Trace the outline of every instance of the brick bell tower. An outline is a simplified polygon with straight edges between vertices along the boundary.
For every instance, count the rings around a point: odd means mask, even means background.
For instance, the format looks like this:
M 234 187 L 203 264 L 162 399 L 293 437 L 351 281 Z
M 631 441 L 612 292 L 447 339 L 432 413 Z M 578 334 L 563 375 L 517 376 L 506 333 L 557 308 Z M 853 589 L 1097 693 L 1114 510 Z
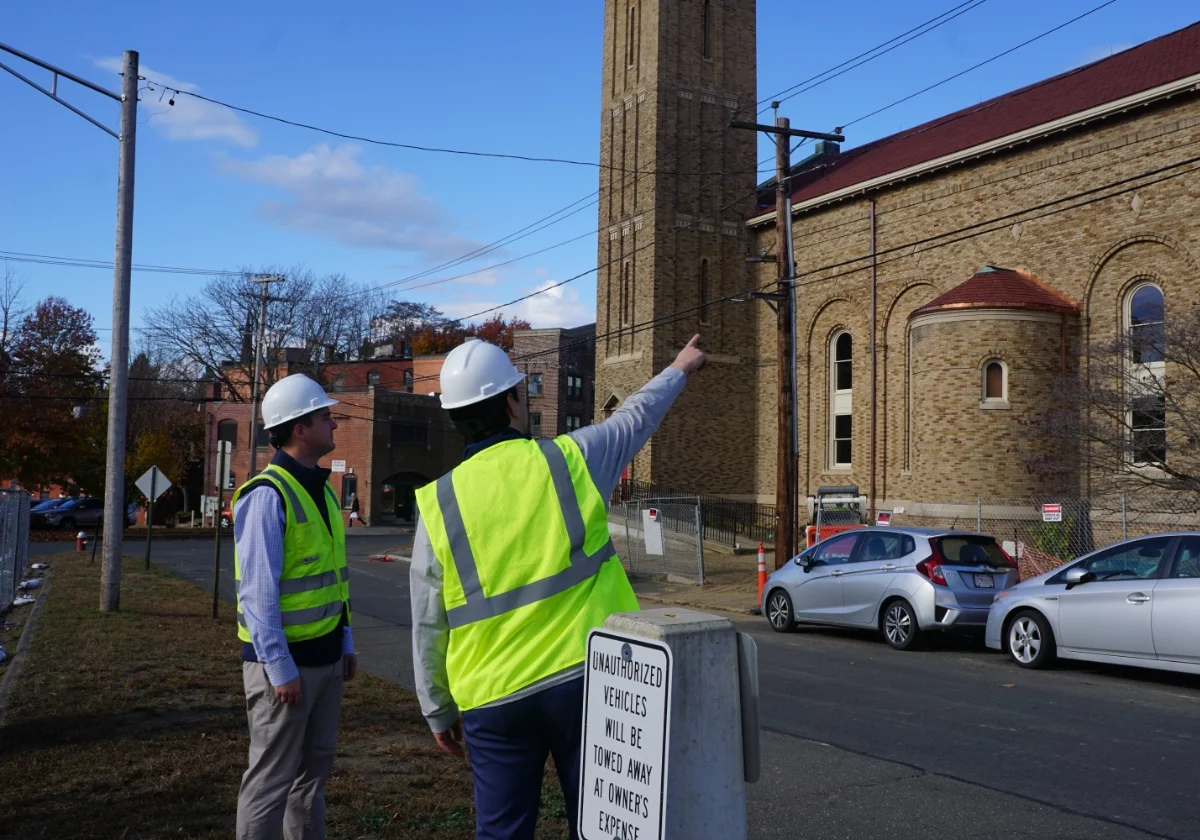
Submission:
M 752 304 L 713 301 L 746 290 L 750 276 L 745 259 L 749 238 L 743 222 L 754 208 L 756 149 L 755 133 L 728 129 L 730 118 L 753 119 L 756 109 L 756 0 L 606 0 L 600 152 L 599 230 L 597 283 L 596 418 L 603 419 L 670 362 L 693 334 L 700 333 L 711 365 L 692 381 L 657 434 L 632 464 L 629 477 L 689 491 L 740 494 L 753 492 L 755 468 L 755 315 Z

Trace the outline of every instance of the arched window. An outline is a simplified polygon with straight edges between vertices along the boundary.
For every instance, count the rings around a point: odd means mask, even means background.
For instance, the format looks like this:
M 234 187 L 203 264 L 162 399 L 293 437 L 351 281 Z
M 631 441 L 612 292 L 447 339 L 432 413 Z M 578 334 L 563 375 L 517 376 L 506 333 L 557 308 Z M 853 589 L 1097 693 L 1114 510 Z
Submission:
M 236 420 L 229 419 L 219 421 L 217 425 L 217 440 L 230 442 L 231 450 L 237 450 L 237 444 L 238 424 Z
M 831 381 L 830 462 L 832 467 L 849 468 L 852 462 L 853 423 L 852 414 L 853 354 L 851 334 L 844 331 L 836 334 L 831 342 Z
M 1008 398 L 1007 385 L 1007 370 L 1005 364 L 998 360 L 990 360 L 983 365 L 983 402 L 993 404 L 1006 403 Z
M 630 5 L 628 13 L 627 51 L 626 52 L 627 66 L 632 69 L 637 63 L 639 33 L 638 30 L 638 14 L 636 5 Z
M 1150 282 L 1133 287 L 1126 300 L 1124 329 L 1129 349 L 1129 362 L 1132 368 L 1129 380 L 1132 389 L 1127 414 L 1127 421 L 1130 433 L 1131 457 L 1134 464 L 1146 466 L 1161 465 L 1167 460 L 1166 396 L 1163 392 L 1165 377 L 1165 302 L 1162 290 Z
M 699 308 L 699 320 L 701 324 L 705 324 L 709 323 L 709 289 L 708 270 L 709 264 L 707 259 L 702 259 L 700 265 L 698 284 Z
M 704 0 L 702 8 L 702 28 L 701 39 L 702 57 L 706 59 L 711 58 L 711 45 L 712 9 L 711 0 Z

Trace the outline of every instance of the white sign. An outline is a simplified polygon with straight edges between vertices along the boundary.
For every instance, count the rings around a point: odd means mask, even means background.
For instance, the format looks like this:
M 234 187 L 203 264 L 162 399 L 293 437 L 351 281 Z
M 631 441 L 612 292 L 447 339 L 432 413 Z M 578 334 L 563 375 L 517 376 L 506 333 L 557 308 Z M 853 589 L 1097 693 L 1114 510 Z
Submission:
M 229 441 L 218 441 L 217 448 L 217 464 L 221 474 L 216 485 L 217 489 L 228 488 L 231 482 L 231 462 L 230 455 L 232 451 L 232 443 Z
M 1062 508 L 1061 504 L 1044 504 L 1042 507 L 1043 522 L 1062 522 Z
M 135 482 L 135 486 L 150 500 L 155 500 L 173 486 L 170 480 L 155 466 L 153 466 Z
M 218 499 L 214 496 L 203 496 L 201 501 L 202 503 L 202 516 L 207 517 L 211 517 L 216 514 Z
M 346 460 L 333 460 L 331 464 L 331 473 L 346 473 Z
M 581 840 L 612 840 L 618 838 L 661 840 L 664 833 L 672 663 L 670 649 L 658 642 L 627 637 L 596 629 L 589 634 L 585 675 L 585 700 L 583 742 L 583 769 L 580 782 L 579 833 Z
M 642 510 L 644 540 L 646 554 L 660 556 L 665 554 L 664 547 L 663 526 L 655 509 Z

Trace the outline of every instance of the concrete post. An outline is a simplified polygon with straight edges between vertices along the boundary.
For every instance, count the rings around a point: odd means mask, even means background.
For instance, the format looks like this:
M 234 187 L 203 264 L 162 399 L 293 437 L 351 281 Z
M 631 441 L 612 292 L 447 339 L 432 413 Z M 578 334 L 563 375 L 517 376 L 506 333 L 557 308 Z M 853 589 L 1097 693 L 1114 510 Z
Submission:
M 672 657 L 671 700 L 664 840 L 744 840 L 747 836 L 747 823 L 738 642 L 735 626 L 727 619 L 682 608 L 665 608 L 610 616 L 605 626 L 610 632 L 658 641 L 670 648 Z

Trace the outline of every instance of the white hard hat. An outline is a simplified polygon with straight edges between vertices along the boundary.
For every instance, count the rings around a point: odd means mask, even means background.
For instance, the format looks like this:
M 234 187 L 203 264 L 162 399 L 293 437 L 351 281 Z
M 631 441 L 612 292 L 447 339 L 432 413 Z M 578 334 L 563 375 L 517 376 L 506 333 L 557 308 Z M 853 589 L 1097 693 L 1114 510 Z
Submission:
M 267 391 L 262 403 L 263 429 L 270 429 L 320 409 L 338 404 L 338 401 L 330 398 L 319 384 L 304 374 L 293 374 L 277 382 Z
M 480 402 L 503 393 L 519 383 L 525 378 L 512 363 L 504 350 L 493 344 L 477 339 L 470 339 L 454 349 L 447 355 L 440 373 L 441 389 L 441 406 L 446 409 L 460 408 Z

